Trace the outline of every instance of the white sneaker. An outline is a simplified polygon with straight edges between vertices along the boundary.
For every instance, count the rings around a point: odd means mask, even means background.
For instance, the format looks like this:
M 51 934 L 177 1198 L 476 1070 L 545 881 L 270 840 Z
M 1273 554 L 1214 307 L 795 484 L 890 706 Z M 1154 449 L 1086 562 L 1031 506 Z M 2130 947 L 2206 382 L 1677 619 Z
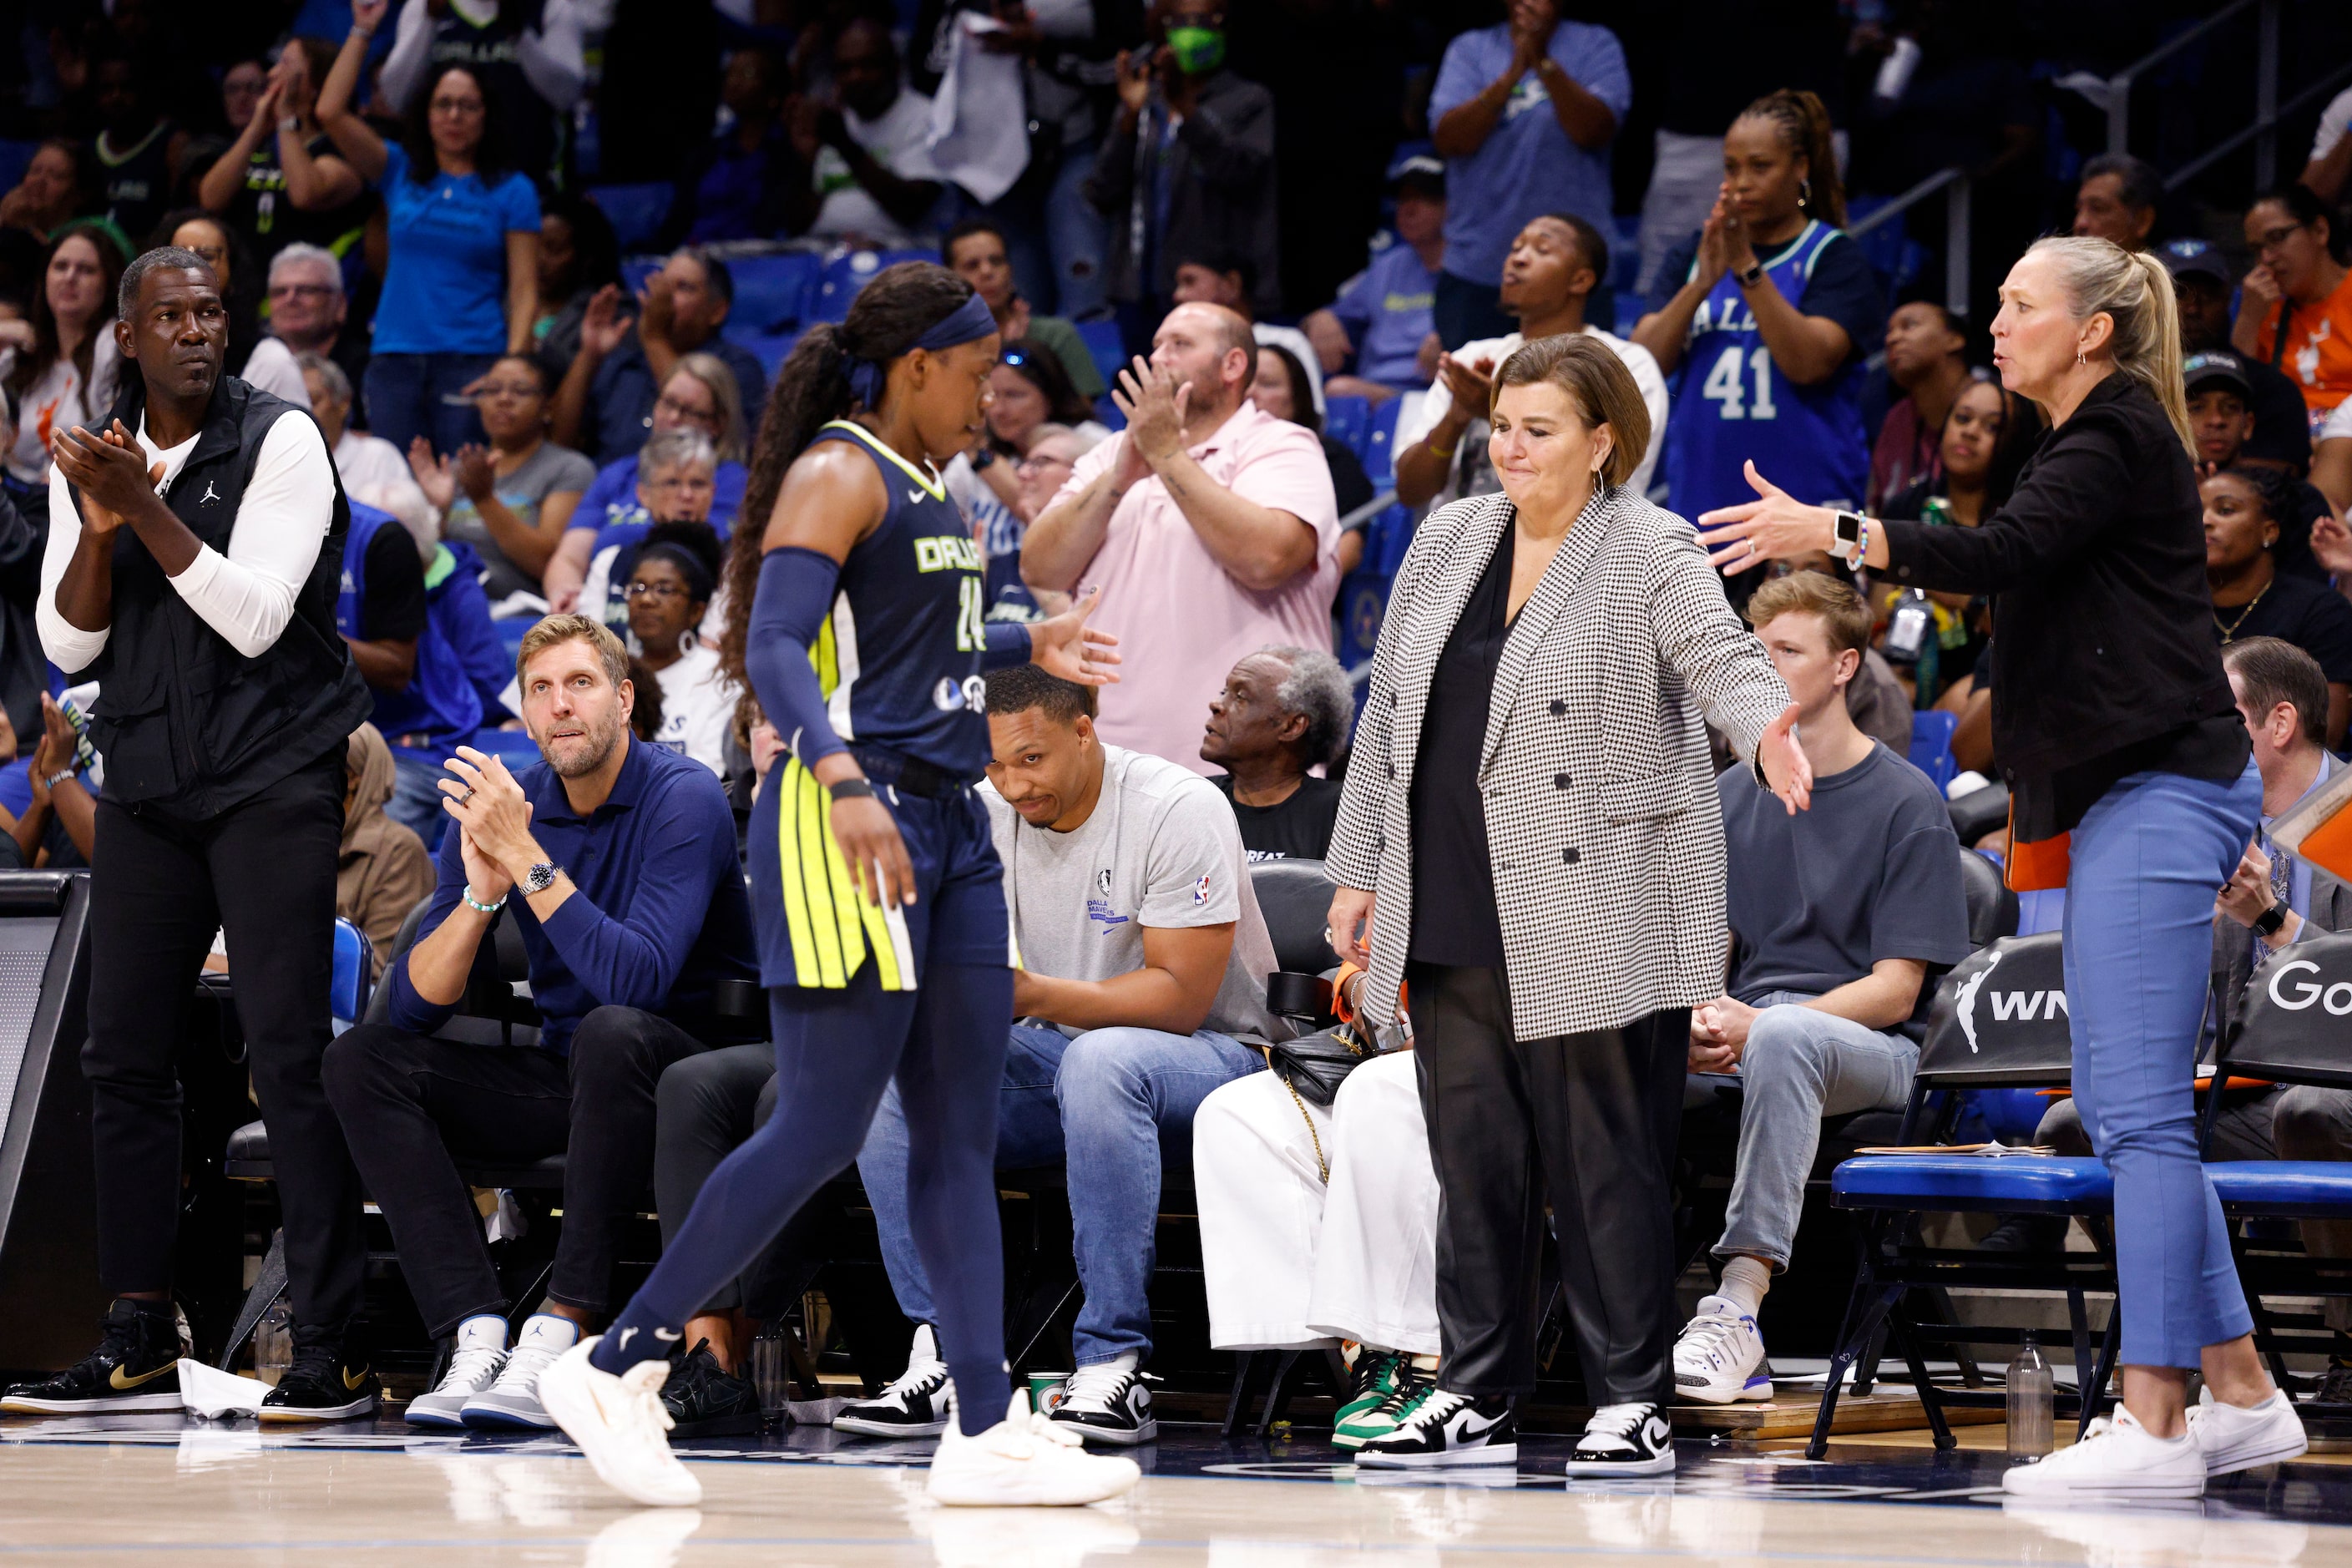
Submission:
M 554 1423 L 577 1444 L 603 1480 L 635 1501 L 654 1506 L 692 1506 L 702 1500 L 701 1486 L 669 1449 L 667 1435 L 672 1423 L 658 1396 L 669 1369 L 665 1359 L 643 1361 L 617 1376 L 593 1366 L 588 1356 L 602 1336 L 590 1336 L 555 1360 L 538 1378 L 538 1396 Z
M 2163 1440 L 2147 1433 L 2127 1409 L 2119 1407 L 2115 1417 L 2095 1419 L 2084 1437 L 2072 1447 L 2006 1471 L 2002 1479 L 2003 1490 L 2012 1496 L 2055 1500 L 2074 1498 L 2171 1499 L 2201 1497 L 2205 1486 L 2207 1463 L 2191 1435 Z
M 1633 1403 L 1597 1406 L 1562 1468 L 1567 1476 L 1650 1476 L 1672 1474 L 1677 1466 L 1671 1423 L 1663 1405 L 1648 1403 Z
M 931 1500 L 945 1506 L 1078 1506 L 1104 1500 L 1126 1493 L 1140 1479 L 1140 1468 L 1129 1458 L 1088 1455 L 1077 1432 L 1033 1413 L 1025 1390 L 1014 1392 L 1004 1420 L 977 1436 L 966 1436 L 950 1419 L 930 1464 L 927 1489 Z
M 2217 1402 L 2209 1385 L 2200 1391 L 2200 1402 L 2187 1412 L 2188 1435 L 2202 1457 L 2209 1478 L 2294 1458 L 2305 1452 L 2309 1445 L 2303 1424 L 2284 1392 L 2277 1389 L 2265 1402 L 2248 1408 Z
M 1773 1397 L 1772 1381 L 1765 1363 L 1765 1348 L 1754 1319 L 1724 1297 L 1710 1296 L 1703 1300 L 1677 1338 L 1672 1357 L 1677 1399 L 1718 1405 L 1741 1401 L 1769 1402 Z
M 1131 1447 L 1155 1440 L 1158 1433 L 1146 1376 L 1139 1372 L 1139 1355 L 1130 1352 L 1109 1362 L 1078 1367 L 1068 1381 L 1064 1397 L 1054 1408 L 1050 1419 L 1057 1425 L 1081 1434 L 1086 1440 Z
M 495 1385 L 509 1357 L 502 1343 L 478 1339 L 469 1344 L 462 1333 L 443 1379 L 429 1392 L 410 1399 L 404 1414 L 407 1424 L 421 1426 L 461 1429 L 467 1425 L 462 1415 L 467 1404 Z M 502 1321 L 497 1331 L 502 1342 L 504 1330 Z
M 949 1422 L 953 1386 L 944 1362 L 938 1356 L 934 1331 L 928 1324 L 916 1328 L 906 1371 L 872 1398 L 855 1401 L 844 1406 L 832 1419 L 834 1429 L 858 1435 L 886 1437 L 940 1436 Z
M 460 1413 L 462 1424 L 469 1428 L 546 1430 L 555 1426 L 537 1394 L 537 1384 L 543 1371 L 578 1342 L 578 1326 L 553 1314 L 536 1314 L 528 1320 L 494 1382 L 463 1404 Z

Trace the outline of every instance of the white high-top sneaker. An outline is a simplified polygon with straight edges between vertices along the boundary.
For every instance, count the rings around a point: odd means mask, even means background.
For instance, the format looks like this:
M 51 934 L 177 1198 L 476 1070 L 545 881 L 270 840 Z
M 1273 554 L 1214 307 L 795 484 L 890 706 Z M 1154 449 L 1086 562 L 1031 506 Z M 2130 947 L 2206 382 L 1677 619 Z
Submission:
M 1087 1454 L 1077 1433 L 1033 1413 L 1025 1390 L 1013 1393 L 1005 1419 L 977 1436 L 965 1436 L 953 1418 L 950 1418 L 929 1471 L 928 1490 L 932 1500 L 950 1506 L 1080 1506 L 1125 1494 L 1140 1478 L 1140 1468 L 1130 1459 Z
M 461 1413 L 468 1402 L 494 1386 L 508 1360 L 505 1321 L 495 1314 L 484 1314 L 460 1324 L 451 1361 L 442 1379 L 432 1390 L 409 1401 L 404 1414 L 407 1423 L 421 1426 L 461 1429 L 465 1425 Z
M 873 1397 L 850 1403 L 840 1410 L 831 1422 L 835 1430 L 864 1436 L 889 1437 L 937 1436 L 948 1425 L 953 1386 L 945 1363 L 939 1357 L 934 1331 L 927 1324 L 917 1326 L 906 1370 Z

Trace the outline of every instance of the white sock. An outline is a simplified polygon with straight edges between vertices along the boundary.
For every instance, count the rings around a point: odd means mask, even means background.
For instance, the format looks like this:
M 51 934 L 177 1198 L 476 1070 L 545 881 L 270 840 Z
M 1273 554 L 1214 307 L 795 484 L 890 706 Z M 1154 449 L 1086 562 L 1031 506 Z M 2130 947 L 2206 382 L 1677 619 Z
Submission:
M 517 1344 L 534 1340 L 551 1344 L 560 1350 L 568 1350 L 579 1341 L 580 1326 L 571 1320 L 552 1313 L 536 1313 L 527 1320 L 518 1337 Z
M 1752 1319 L 1759 1310 L 1761 1302 L 1769 1289 L 1771 1274 L 1769 1266 L 1762 1260 L 1739 1255 L 1730 1259 L 1724 1268 L 1721 1282 L 1716 1293 L 1720 1298 L 1732 1303 Z
M 478 1348 L 504 1351 L 508 1346 L 506 1321 L 498 1314 L 483 1314 L 467 1319 L 459 1325 L 457 1334 L 457 1348 L 459 1352 Z

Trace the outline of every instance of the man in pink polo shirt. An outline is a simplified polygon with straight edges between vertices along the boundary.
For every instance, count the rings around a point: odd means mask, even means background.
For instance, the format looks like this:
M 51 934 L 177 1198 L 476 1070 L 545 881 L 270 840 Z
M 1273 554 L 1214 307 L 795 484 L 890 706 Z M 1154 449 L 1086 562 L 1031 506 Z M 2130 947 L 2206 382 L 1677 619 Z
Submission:
M 1174 308 L 1157 330 L 1151 359 L 1121 371 L 1114 394 L 1129 426 L 1081 458 L 1066 485 L 1028 530 L 1022 551 L 1022 574 L 1034 586 L 1074 592 L 1091 584 L 1103 590 L 1096 623 L 1121 637 L 1121 680 L 1103 689 L 1097 731 L 1107 742 L 1210 773 L 1199 755 L 1199 720 L 1234 663 L 1270 643 L 1328 650 L 1339 569 L 1337 507 L 1328 467 L 1314 432 L 1260 412 L 1246 396 L 1257 357 L 1249 322 L 1225 307 L 1193 302 Z

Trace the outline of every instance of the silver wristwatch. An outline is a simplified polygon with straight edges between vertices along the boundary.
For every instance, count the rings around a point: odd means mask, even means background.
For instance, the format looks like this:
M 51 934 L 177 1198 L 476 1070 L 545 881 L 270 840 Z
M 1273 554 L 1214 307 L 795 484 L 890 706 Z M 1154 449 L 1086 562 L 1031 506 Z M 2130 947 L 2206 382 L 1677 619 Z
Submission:
M 520 890 L 528 897 L 542 892 L 551 887 L 561 873 L 561 868 L 551 863 L 542 862 L 532 865 L 519 884 Z

